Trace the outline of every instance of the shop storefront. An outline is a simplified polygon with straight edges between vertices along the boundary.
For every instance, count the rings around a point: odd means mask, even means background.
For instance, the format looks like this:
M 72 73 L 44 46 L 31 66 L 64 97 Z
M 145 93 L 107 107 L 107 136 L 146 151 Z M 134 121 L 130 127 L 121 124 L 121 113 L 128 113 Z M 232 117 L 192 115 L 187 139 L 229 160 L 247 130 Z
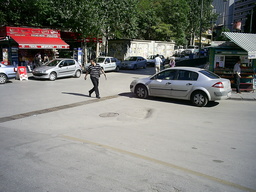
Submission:
M 237 33 L 225 32 L 224 35 L 232 41 L 226 42 L 214 42 L 210 50 L 210 55 L 209 60 L 210 64 L 209 69 L 223 78 L 227 78 L 231 80 L 232 88 L 235 88 L 233 73 L 233 69 L 236 62 L 239 58 L 241 61 L 241 76 L 240 91 L 254 91 L 256 88 L 256 78 L 255 74 L 256 70 L 256 34 L 249 34 Z
M 65 49 L 69 49 L 69 45 L 63 41 L 60 37 L 60 33 L 58 30 L 46 29 L 34 28 L 14 27 L 10 27 L 6 26 L 0 28 L 0 60 L 2 60 L 8 64 L 11 64 L 17 66 L 27 66 L 30 68 L 32 68 L 39 64 L 43 62 L 55 58 L 53 57 L 58 57 L 58 50 Z
M 62 57 L 66 57 L 75 59 L 78 63 L 82 64 L 84 61 L 84 55 L 85 49 L 84 51 L 85 46 L 85 42 L 84 38 L 83 38 L 81 33 L 70 32 L 66 32 L 60 31 L 61 39 L 62 39 L 70 45 L 70 49 L 68 50 L 61 50 L 60 52 L 60 56 Z

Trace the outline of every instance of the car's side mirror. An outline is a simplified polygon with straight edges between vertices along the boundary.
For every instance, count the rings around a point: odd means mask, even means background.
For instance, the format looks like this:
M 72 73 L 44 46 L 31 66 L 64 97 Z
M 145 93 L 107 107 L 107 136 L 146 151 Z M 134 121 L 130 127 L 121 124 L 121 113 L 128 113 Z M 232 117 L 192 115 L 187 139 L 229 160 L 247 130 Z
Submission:
M 61 64 L 60 63 L 59 68 L 62 68 L 63 66 L 63 64 Z

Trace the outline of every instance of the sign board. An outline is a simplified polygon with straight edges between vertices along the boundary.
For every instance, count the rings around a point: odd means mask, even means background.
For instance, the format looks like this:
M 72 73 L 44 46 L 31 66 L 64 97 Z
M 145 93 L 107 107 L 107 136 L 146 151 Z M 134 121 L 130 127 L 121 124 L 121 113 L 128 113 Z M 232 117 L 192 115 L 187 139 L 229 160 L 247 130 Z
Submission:
M 7 36 L 16 36 L 33 37 L 41 37 L 56 38 L 60 38 L 60 31 L 58 30 L 47 29 L 33 28 L 15 27 L 5 27 L 6 32 L 5 30 Z
M 20 81 L 24 80 L 28 80 L 27 70 L 25 66 L 18 66 L 18 74 Z
M 2 50 L 3 64 L 8 65 L 8 49 L 7 48 L 3 48 Z

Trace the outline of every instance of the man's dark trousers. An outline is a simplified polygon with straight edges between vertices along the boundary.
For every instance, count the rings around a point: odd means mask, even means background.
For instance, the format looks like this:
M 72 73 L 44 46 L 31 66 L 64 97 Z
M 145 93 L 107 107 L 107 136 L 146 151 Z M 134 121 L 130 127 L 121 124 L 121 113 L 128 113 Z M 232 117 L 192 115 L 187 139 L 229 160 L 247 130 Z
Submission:
M 93 85 L 93 87 L 89 92 L 91 95 L 95 90 L 96 97 L 99 97 L 99 88 L 98 90 L 99 83 L 99 79 L 95 77 L 90 77 Z
M 236 89 L 237 94 L 238 93 L 240 93 L 240 77 L 236 74 L 235 73 L 234 77 Z

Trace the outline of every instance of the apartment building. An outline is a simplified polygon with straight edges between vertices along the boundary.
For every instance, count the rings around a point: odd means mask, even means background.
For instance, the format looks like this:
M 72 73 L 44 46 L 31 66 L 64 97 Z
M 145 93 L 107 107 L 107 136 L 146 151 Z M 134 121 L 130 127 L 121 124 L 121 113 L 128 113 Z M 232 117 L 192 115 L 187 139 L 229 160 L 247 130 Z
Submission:
M 234 24 L 237 23 L 241 24 L 241 29 L 239 30 L 243 31 L 243 30 L 247 16 L 248 15 L 252 14 L 252 11 L 253 9 L 256 5 L 256 0 L 235 0 L 234 6 L 233 17 L 233 22 Z M 256 14 L 255 12 L 254 14 Z
M 217 27 L 218 26 L 223 26 L 231 31 L 239 31 L 243 32 L 244 25 L 248 14 L 251 14 L 253 9 L 256 4 L 256 0 L 213 0 L 212 4 L 214 8 L 215 13 L 217 13 L 218 17 L 215 23 Z
M 224 27 L 229 29 L 232 30 L 233 24 L 233 19 L 234 1 L 236 0 L 213 0 L 213 2 L 212 3 L 214 12 L 218 14 L 217 20 L 215 21 L 215 25 L 218 26 L 224 26 Z

